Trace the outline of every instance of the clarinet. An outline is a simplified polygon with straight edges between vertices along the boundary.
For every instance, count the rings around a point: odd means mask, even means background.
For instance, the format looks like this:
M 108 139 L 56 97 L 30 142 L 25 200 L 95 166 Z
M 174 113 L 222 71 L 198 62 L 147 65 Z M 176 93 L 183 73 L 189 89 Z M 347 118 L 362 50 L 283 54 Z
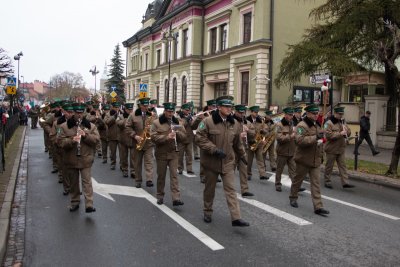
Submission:
M 81 148 L 80 139 L 79 139 L 78 143 L 77 144 L 77 151 L 76 156 L 80 156 L 79 157 L 81 156 Z M 77 133 L 76 135 L 80 137 L 78 138 L 82 138 L 81 137 L 81 135 L 79 133 L 79 131 L 81 123 L 81 119 L 79 119 L 76 125 L 77 125 Z

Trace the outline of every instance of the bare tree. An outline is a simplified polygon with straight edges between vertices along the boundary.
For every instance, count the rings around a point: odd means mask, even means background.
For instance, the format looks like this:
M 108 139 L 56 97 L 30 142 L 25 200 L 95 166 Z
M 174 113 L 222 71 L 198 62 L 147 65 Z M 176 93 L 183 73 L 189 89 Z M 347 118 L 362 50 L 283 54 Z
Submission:
M 4 49 L 0 47 L 0 77 L 4 77 L 9 75 L 13 73 L 13 67 L 11 59 L 9 57 Z
M 86 90 L 82 75 L 78 73 L 66 72 L 61 73 L 63 74 L 57 74 L 52 77 L 50 81 L 51 91 L 52 92 L 48 92 L 48 95 L 51 95 L 52 98 L 73 99 L 80 96 L 83 97 L 88 97 L 90 94 L 89 90 Z

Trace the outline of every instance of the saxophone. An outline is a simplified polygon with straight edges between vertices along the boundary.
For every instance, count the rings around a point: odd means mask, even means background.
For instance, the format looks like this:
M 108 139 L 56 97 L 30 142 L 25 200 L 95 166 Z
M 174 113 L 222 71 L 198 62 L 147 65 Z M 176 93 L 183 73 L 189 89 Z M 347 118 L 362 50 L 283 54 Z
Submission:
M 150 131 L 150 127 L 153 120 L 154 115 L 152 115 L 147 118 L 145 122 L 145 126 L 143 132 L 141 136 L 142 140 L 136 144 L 136 148 L 138 151 L 142 151 L 146 143 L 151 140 Z
M 266 142 L 263 148 L 263 152 L 261 153 L 265 154 L 268 150 L 271 145 L 275 142 L 276 137 L 276 133 L 275 128 L 276 128 L 276 124 L 275 124 L 271 126 L 269 134 L 265 137 L 265 142 Z

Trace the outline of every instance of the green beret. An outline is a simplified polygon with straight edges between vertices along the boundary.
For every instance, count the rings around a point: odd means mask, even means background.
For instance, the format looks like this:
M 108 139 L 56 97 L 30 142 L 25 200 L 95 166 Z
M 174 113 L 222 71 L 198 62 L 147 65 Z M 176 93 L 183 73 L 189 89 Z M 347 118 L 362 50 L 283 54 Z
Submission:
M 206 101 L 208 107 L 209 106 L 216 105 L 216 100 L 215 99 L 211 99 L 211 100 Z
M 83 113 L 85 111 L 86 105 L 83 103 L 73 103 L 72 106 L 74 111 L 76 112 Z
M 149 105 L 150 99 L 151 98 L 142 98 L 138 100 L 138 104 L 147 105 Z
M 303 110 L 303 108 L 301 107 L 296 107 L 293 109 L 294 113 L 301 113 Z
M 88 101 L 84 103 L 87 105 L 93 105 L 95 103 L 92 101 Z
M 121 105 L 121 103 L 119 102 L 113 102 L 112 105 L 114 107 L 120 107 Z
M 74 110 L 72 104 L 68 103 L 67 103 L 63 105 L 62 108 L 63 110 L 68 111 L 73 111 Z
M 94 109 L 98 109 L 99 108 L 99 104 L 93 104 L 93 106 L 92 106 Z
M 105 103 L 102 107 L 103 110 L 110 110 L 110 105 L 106 104 Z
M 125 103 L 124 105 L 126 109 L 133 109 L 134 105 L 134 103 Z
M 182 103 L 181 109 L 190 109 L 191 107 L 191 103 L 184 103 L 183 105 Z
M 291 107 L 287 107 L 283 109 L 283 112 L 286 114 L 293 114 L 294 113 L 294 109 Z
M 249 109 L 250 111 L 255 112 L 259 112 L 260 107 L 258 106 L 251 106 Z
M 150 104 L 157 104 L 158 100 L 157 102 L 157 99 L 151 99 L 150 102 Z
M 245 105 L 235 105 L 235 107 L 234 107 L 236 111 L 241 112 L 245 112 L 247 108 Z
M 319 111 L 319 107 L 318 106 L 314 104 L 311 104 L 305 107 L 305 111 L 310 112 L 317 112 Z
M 273 111 L 271 110 L 265 110 L 265 114 L 269 116 L 273 115 Z
M 164 110 L 169 111 L 175 111 L 176 104 L 172 102 L 166 102 L 168 103 L 163 103 L 164 109 Z
M 215 100 L 218 106 L 228 106 L 232 107 L 234 105 L 233 100 L 234 98 L 232 96 L 224 95 L 226 96 L 221 96 L 219 97 Z
M 334 110 L 335 113 L 342 113 L 343 115 L 345 107 L 335 107 Z
M 50 104 L 50 108 L 55 108 L 60 106 L 59 103 L 60 102 L 54 102 Z

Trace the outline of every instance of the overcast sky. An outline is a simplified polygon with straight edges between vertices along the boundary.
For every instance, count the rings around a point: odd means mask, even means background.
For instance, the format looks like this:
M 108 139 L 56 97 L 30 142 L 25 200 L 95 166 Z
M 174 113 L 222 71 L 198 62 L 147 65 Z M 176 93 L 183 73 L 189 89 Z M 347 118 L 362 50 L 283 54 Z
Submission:
M 82 74 L 87 88 L 94 88 L 94 78 L 89 71 L 94 64 L 100 72 L 97 76 L 97 89 L 99 85 L 99 80 L 103 72 L 105 61 L 109 64 L 115 47 L 119 42 L 124 62 L 126 49 L 122 46 L 122 42 L 130 37 L 140 29 L 142 17 L 146 10 L 147 6 L 153 0 L 70 0 L 66 1 L 54 0 L 9 0 L 3 2 L 1 6 L 0 24 L 1 28 L 0 47 L 6 50 L 12 59 L 20 50 L 24 54 L 20 61 L 20 76 L 24 76 L 25 83 L 37 80 L 48 82 L 51 76 L 67 71 Z M 15 75 L 17 77 L 17 61 L 14 61 Z

